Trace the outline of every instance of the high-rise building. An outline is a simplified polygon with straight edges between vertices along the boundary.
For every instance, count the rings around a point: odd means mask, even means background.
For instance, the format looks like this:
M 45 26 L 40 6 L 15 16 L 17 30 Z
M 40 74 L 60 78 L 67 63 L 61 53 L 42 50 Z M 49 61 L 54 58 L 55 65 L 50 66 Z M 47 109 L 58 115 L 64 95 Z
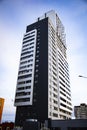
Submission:
M 83 104 L 80 104 L 80 106 L 75 106 L 74 108 L 74 112 L 76 119 L 87 119 L 87 105 L 85 103 L 81 103 Z
M 1 124 L 2 115 L 4 103 L 4 99 L 2 98 L 0 98 L 0 122 Z
M 72 108 L 71 99 L 70 81 L 69 76 L 69 69 L 67 60 L 66 49 L 67 51 L 65 36 L 64 27 L 61 22 L 58 16 L 55 12 L 56 11 L 50 11 L 46 13 L 43 16 L 38 18 L 36 22 L 31 24 L 27 26 L 26 31 L 23 38 L 21 54 L 20 58 L 20 62 L 18 74 L 17 85 L 15 99 L 16 113 L 15 125 L 19 125 L 21 126 L 23 122 L 32 119 L 40 121 L 44 121 L 50 119 L 54 120 L 61 119 L 71 119 Z

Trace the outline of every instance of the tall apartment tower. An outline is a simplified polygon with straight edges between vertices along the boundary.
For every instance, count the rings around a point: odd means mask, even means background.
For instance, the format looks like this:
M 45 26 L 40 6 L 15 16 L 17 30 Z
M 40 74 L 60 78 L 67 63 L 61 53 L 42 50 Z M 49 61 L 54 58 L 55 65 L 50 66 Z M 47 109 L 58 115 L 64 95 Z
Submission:
M 21 126 L 23 122 L 32 119 L 40 121 L 44 121 L 50 119 L 54 120 L 61 119 L 70 119 L 71 117 L 72 110 L 71 97 L 70 82 L 69 75 L 69 71 L 66 52 L 67 49 L 65 41 L 65 37 L 64 28 L 59 18 L 55 12 L 56 11 L 50 11 L 46 13 L 43 16 L 38 18 L 36 22 L 32 24 L 27 26 L 26 31 L 23 38 L 21 54 L 20 59 L 20 63 L 19 67 L 17 83 L 15 99 L 16 113 L 15 125 L 19 125 Z

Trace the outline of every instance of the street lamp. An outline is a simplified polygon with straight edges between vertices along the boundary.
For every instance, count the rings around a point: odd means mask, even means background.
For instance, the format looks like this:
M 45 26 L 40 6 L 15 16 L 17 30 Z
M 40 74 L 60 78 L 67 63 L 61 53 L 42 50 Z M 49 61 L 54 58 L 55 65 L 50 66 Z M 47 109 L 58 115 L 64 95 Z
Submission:
M 79 75 L 78 77 L 87 78 L 86 76 Z

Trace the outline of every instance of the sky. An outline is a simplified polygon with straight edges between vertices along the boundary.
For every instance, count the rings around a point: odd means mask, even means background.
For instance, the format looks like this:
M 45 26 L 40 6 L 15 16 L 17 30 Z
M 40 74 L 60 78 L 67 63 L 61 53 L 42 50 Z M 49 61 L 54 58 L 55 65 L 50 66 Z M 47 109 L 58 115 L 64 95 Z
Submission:
M 73 106 L 80 105 L 80 103 L 86 103 L 87 105 L 87 79 L 78 77 L 78 75 L 80 75 L 87 76 L 87 0 L 0 0 L 0 97 L 4 98 L 5 100 L 3 112 L 2 121 L 14 121 L 15 119 L 15 112 L 16 108 L 14 106 L 14 102 L 16 86 L 18 70 L 22 43 L 23 36 L 26 30 L 26 26 L 36 21 L 37 18 L 41 16 L 46 12 L 50 10 L 55 10 L 62 22 L 65 28 L 66 37 L 67 51 L 67 59 L 69 64 L 70 80 L 71 90 L 72 100 L 72 104 Z

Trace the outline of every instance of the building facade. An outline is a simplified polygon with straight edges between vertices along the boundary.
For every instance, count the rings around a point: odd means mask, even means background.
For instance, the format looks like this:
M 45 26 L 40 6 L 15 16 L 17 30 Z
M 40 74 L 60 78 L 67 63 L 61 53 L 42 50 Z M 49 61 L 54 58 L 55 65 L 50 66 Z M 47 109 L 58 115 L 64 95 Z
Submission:
M 44 127 L 42 127 L 42 129 L 39 128 L 38 126 L 38 122 L 30 122 L 32 121 L 28 122 L 25 122 L 23 126 L 23 130 L 83 130 L 87 130 L 87 119 L 83 119 L 85 120 L 81 119 L 80 120 L 78 119 L 73 119 L 71 120 L 51 120 L 49 121 L 49 125 L 48 125 Z
M 81 103 L 83 104 L 80 104 L 80 106 L 75 106 L 74 109 L 75 118 L 78 119 L 87 119 L 87 105 L 85 103 Z
M 21 126 L 24 121 L 33 120 L 37 120 L 42 122 L 49 119 L 55 120 L 60 119 L 71 119 L 72 110 L 71 97 L 70 83 L 69 76 L 69 69 L 67 59 L 66 51 L 67 49 L 65 39 L 65 35 L 64 28 L 57 14 L 53 11 L 46 12 L 43 16 L 38 18 L 36 22 L 26 27 L 26 32 L 23 39 L 22 46 L 18 75 L 16 91 L 15 99 L 16 113 L 15 125 L 19 125 Z
M 0 98 L 0 122 L 1 124 L 2 115 L 4 103 L 4 99 L 2 98 Z

